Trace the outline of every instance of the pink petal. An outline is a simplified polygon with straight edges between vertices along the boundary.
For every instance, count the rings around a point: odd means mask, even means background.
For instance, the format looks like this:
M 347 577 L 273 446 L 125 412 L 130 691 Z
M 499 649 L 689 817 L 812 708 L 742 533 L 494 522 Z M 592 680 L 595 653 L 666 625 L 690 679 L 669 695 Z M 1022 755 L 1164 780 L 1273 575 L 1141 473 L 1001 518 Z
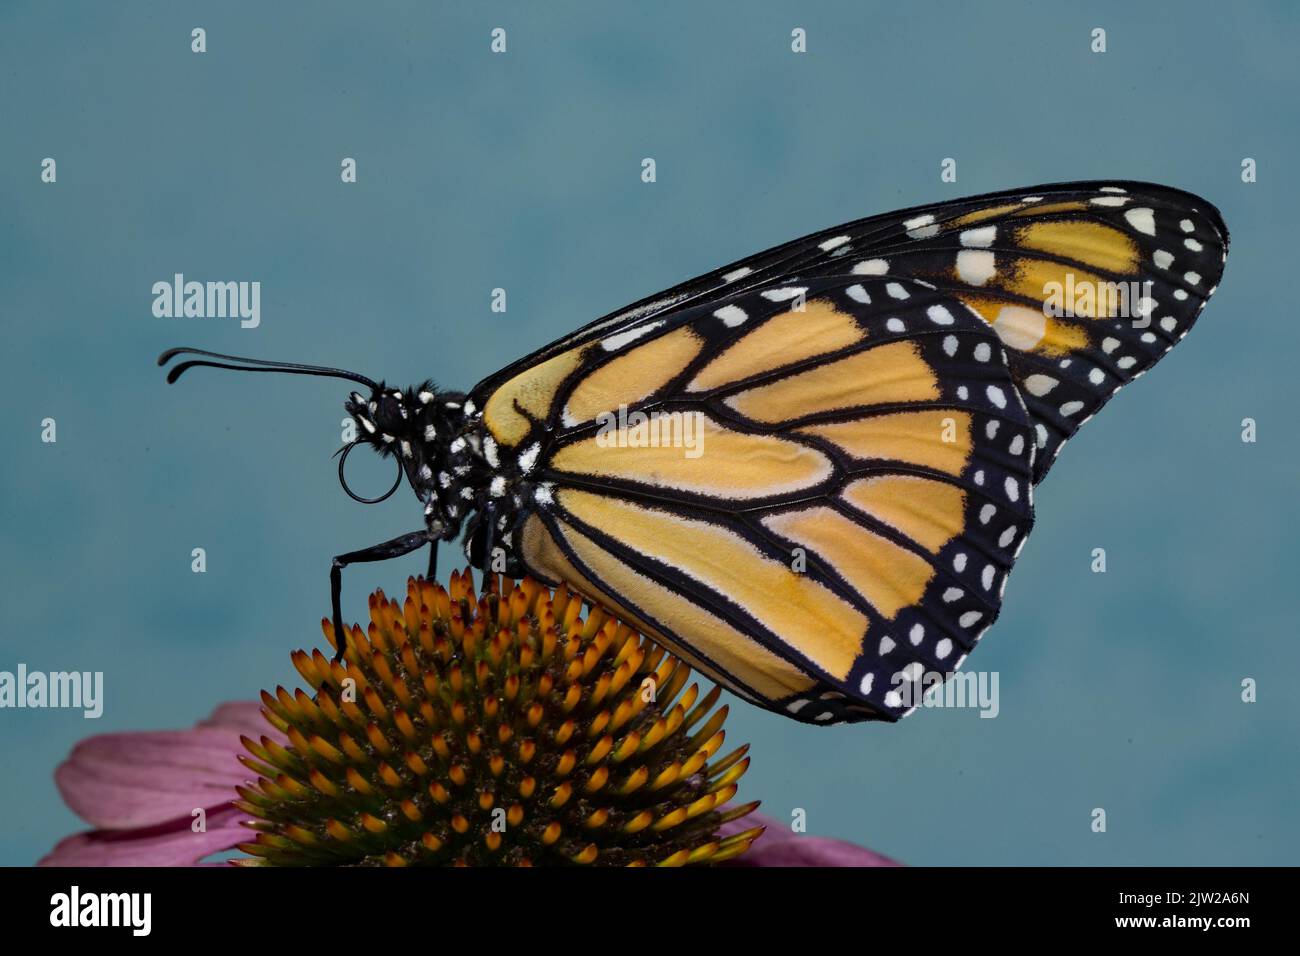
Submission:
M 234 786 L 252 779 L 254 775 L 236 760 L 236 755 L 244 752 L 239 734 L 279 736 L 263 721 L 260 729 L 248 717 L 247 705 L 223 705 L 201 726 L 190 730 L 104 734 L 80 741 L 55 773 L 55 781 L 64 800 L 73 811 L 97 828 L 114 829 L 155 826 L 182 817 L 187 825 L 194 809 L 220 807 L 234 798 Z
M 811 836 L 793 832 L 787 823 L 757 813 L 753 813 L 724 825 L 721 831 L 725 836 L 761 825 L 768 829 L 755 841 L 749 850 L 724 865 L 759 867 L 856 867 L 899 866 L 903 864 L 870 850 L 845 841 Z
M 232 807 L 207 814 L 207 832 L 191 832 L 191 818 L 179 819 L 159 826 L 125 831 L 97 831 L 78 834 L 65 838 L 46 856 L 37 863 L 41 866 L 153 867 L 196 866 L 207 856 L 234 848 L 238 843 L 249 841 L 254 835 L 238 822 L 249 818 L 243 812 Z
M 256 740 L 264 734 L 282 743 L 286 742 L 286 737 L 270 725 L 262 715 L 262 703 L 255 701 L 233 701 L 220 704 L 209 716 L 198 723 L 197 727 L 218 727 L 236 730 Z M 242 745 L 239 750 L 243 752 Z

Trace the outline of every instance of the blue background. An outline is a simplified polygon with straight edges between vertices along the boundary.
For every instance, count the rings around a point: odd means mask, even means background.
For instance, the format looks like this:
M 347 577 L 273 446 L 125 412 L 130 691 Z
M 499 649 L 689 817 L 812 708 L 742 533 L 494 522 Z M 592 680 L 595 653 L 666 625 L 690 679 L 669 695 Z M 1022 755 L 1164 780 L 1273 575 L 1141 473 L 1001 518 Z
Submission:
M 286 652 L 319 640 L 330 556 L 410 530 L 420 514 L 408 494 L 368 509 L 344 499 L 333 474 L 347 385 L 326 380 L 200 373 L 169 390 L 153 359 L 174 344 L 350 367 L 376 377 L 466 387 L 519 355 L 623 304 L 734 259 L 839 221 L 937 199 L 1075 178 L 1144 178 L 1199 192 L 1222 209 L 1234 240 L 1221 290 L 1186 343 L 1082 430 L 1037 495 L 1038 522 L 1007 589 L 1003 616 L 970 663 L 1001 674 L 1001 716 L 924 709 L 898 726 L 807 727 L 735 702 L 728 740 L 753 742 L 755 763 L 741 790 L 778 818 L 803 807 L 810 832 L 848 838 L 914 864 L 1276 864 L 1297 862 L 1297 574 L 1296 277 L 1297 11 L 1293 4 L 844 3 L 640 4 L 613 11 L 573 4 L 66 4 L 6 2 L 0 9 L 0 320 L 3 324 L 3 466 L 0 472 L 0 668 L 104 670 L 108 704 L 98 722 L 69 711 L 0 711 L 0 863 L 28 864 L 81 823 L 60 804 L 50 774 L 78 738 L 105 730 L 186 727 L 218 703 L 296 679 Z M 196 279 L 262 281 L 262 327 L 243 331 L 234 320 L 154 319 L 150 286 L 178 271 Z M 359 615 L 369 587 L 399 588 L 423 558 L 347 572 L 347 614 Z M 383 488 L 391 473 L 376 463 L 355 484 Z M 489 53 L 489 31 L 507 28 L 508 54 Z M 342 157 L 358 159 L 359 183 L 340 183 Z M 508 289 L 508 313 L 489 311 L 490 289 Z M 208 573 L 190 573 L 191 548 L 207 548 Z M 1089 52 L 1091 28 L 1108 30 L 1108 53 Z M 939 182 L 942 158 L 958 159 L 958 183 Z M 1259 702 L 1240 702 L 1242 678 L 1259 680 Z M 192 27 L 207 28 L 208 53 L 190 52 Z M 790 52 L 792 28 L 807 29 L 809 53 Z M 1091 808 L 1107 809 L 1108 833 L 1091 833 Z M 38 178 L 45 156 L 58 160 L 57 185 Z M 1240 161 L 1258 160 L 1259 182 L 1241 183 Z M 58 420 L 58 444 L 40 442 L 44 417 Z M 1258 420 L 1258 443 L 1240 441 L 1242 418 Z M 1090 573 L 1095 547 L 1107 549 L 1109 573 Z M 658 183 L 639 180 L 645 156 L 658 161 Z

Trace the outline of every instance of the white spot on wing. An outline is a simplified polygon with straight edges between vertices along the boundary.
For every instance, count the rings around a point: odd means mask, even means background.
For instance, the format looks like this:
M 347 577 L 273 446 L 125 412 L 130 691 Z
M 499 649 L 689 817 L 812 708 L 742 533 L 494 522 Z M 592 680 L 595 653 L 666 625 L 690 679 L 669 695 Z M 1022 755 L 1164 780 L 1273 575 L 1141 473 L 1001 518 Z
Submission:
M 919 239 L 928 238 L 938 233 L 940 227 L 934 223 L 934 215 L 926 214 L 905 221 L 903 225 L 912 239 Z
M 1046 318 L 1041 309 L 1033 309 L 1018 305 L 1003 306 L 993 322 L 993 328 L 1005 344 L 1017 350 L 1027 351 L 1037 346 L 1044 336 L 1046 329 Z
M 888 271 L 888 262 L 883 259 L 876 258 L 856 263 L 852 269 L 852 273 L 856 275 L 885 275 Z
M 747 320 L 747 314 L 737 306 L 729 304 L 722 307 L 714 311 L 713 315 L 724 323 L 727 327 L 734 327 L 738 326 Z
M 517 461 L 520 471 L 526 473 L 530 471 L 535 466 L 540 450 L 540 443 L 534 443 L 519 455 Z
M 938 325 L 945 326 L 953 324 L 955 320 L 953 316 L 945 306 L 941 304 L 936 304 L 931 306 L 927 310 L 927 315 L 931 321 Z
M 1031 374 L 1025 380 L 1026 389 L 1033 395 L 1039 397 L 1046 395 L 1058 384 L 1058 380 L 1049 376 L 1041 374 Z
M 996 237 L 997 227 L 992 225 L 964 230 L 960 235 L 960 243 L 963 247 L 984 249 L 990 247 Z
M 639 325 L 602 340 L 602 347 L 607 351 L 616 351 L 636 340 L 661 327 L 665 324 L 664 319 Z
M 958 252 L 956 259 L 956 267 L 959 278 L 972 285 L 981 286 L 994 276 L 996 271 L 994 254 L 987 250 L 973 250 L 967 249 Z
M 1134 229 L 1147 235 L 1154 236 L 1156 232 L 1153 209 L 1147 207 L 1139 207 L 1126 210 L 1124 217 Z
M 625 311 L 609 318 L 588 331 L 592 333 L 617 325 L 625 321 L 631 321 L 654 313 L 671 306 L 686 298 L 689 293 L 678 293 Z M 560 344 L 572 340 L 571 336 L 555 344 Z M 449 403 L 448 407 L 454 407 Z

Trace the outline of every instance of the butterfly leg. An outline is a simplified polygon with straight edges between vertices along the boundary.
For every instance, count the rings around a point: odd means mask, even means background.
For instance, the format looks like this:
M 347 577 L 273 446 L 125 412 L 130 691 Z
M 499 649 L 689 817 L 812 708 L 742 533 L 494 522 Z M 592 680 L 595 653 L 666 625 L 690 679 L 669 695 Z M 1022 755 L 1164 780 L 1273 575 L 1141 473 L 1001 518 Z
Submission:
M 341 589 L 342 569 L 351 564 L 381 561 L 405 555 L 427 544 L 431 544 L 436 549 L 437 540 L 426 529 L 418 532 L 409 533 L 365 549 L 336 556 L 332 560 L 330 576 L 333 623 L 337 646 L 334 661 L 342 661 L 346 648 L 346 632 L 343 627 L 341 609 Z
M 496 521 L 495 506 L 490 502 L 485 508 L 483 519 L 485 523 L 484 566 L 484 572 L 492 572 L 493 551 L 496 541 Z
M 437 579 L 438 553 L 438 542 L 434 540 L 429 541 L 430 549 L 426 579 L 431 582 L 436 583 Z
M 494 503 L 488 503 L 485 507 L 483 513 L 483 520 L 485 524 L 483 562 L 484 587 L 486 588 L 489 574 L 495 580 L 496 572 L 493 566 L 493 552 L 495 545 L 496 520 Z

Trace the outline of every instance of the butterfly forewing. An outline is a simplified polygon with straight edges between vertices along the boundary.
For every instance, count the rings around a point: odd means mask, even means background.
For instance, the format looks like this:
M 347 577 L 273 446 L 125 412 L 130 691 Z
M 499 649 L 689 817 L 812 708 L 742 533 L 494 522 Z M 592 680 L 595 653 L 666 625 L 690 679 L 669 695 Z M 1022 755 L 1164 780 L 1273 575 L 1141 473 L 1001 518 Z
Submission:
M 1186 334 L 1218 284 L 1226 257 L 1228 234 L 1217 209 L 1197 196 L 1159 185 L 1116 180 L 1031 187 L 919 207 L 864 219 L 818 232 L 713 271 L 605 317 L 544 348 L 481 384 L 489 392 L 512 376 L 573 347 L 662 322 L 698 304 L 794 278 L 843 274 L 923 279 L 961 300 L 993 327 L 1007 348 L 1009 368 L 1033 419 L 1037 447 L 1034 481 L 1041 481 L 1067 438 L 1121 387 L 1145 371 Z

